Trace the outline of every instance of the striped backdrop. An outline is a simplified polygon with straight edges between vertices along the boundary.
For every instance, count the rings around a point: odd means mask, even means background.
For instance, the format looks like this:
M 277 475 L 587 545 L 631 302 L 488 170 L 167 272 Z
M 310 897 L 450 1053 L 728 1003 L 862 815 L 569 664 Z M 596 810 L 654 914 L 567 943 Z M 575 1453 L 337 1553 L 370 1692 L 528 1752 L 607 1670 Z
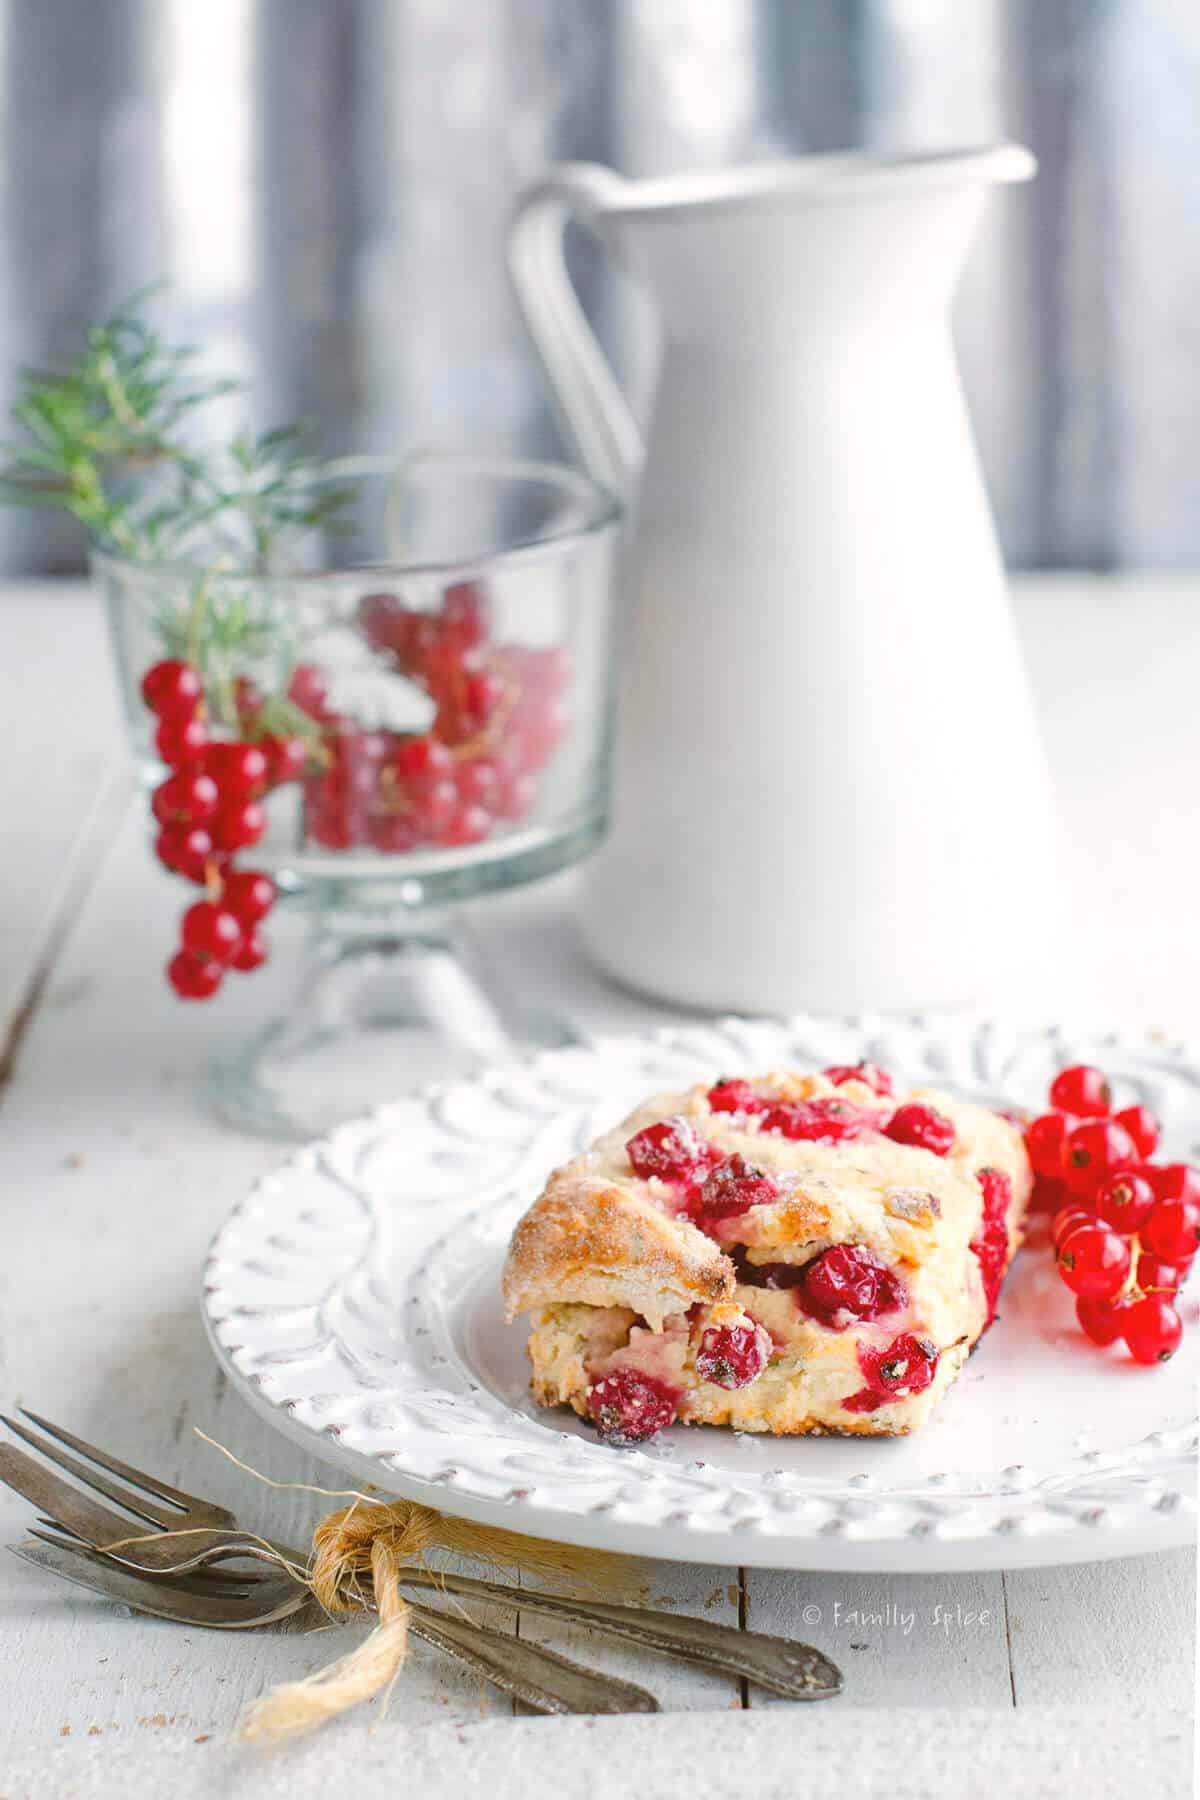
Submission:
M 514 194 L 551 159 L 592 157 L 635 176 L 794 150 L 848 146 L 929 147 L 1009 135 L 1030 143 L 1042 162 L 1036 186 L 997 196 L 961 292 L 957 326 L 970 397 L 1007 552 L 1019 565 L 1200 563 L 1200 9 L 1195 0 L 0 0 L 0 403 L 9 402 L 14 368 L 55 354 L 76 324 L 159 276 L 169 278 L 171 323 L 253 382 L 258 423 L 319 414 L 335 447 L 424 443 L 558 450 L 543 393 L 506 292 L 500 247 Z M 644 398 L 649 363 L 644 308 L 580 246 L 579 279 L 631 390 Z M 78 567 L 82 548 L 72 528 L 0 512 L 0 563 L 7 570 Z

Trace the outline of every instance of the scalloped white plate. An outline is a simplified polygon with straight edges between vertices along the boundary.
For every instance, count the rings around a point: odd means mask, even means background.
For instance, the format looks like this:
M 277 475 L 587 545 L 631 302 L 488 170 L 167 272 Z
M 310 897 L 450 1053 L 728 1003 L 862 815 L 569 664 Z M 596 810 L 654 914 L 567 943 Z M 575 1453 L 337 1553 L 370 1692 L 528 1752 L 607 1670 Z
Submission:
M 571 1414 L 536 1410 L 527 1399 L 522 1327 L 503 1324 L 498 1282 L 507 1234 L 550 1170 L 651 1093 L 732 1071 L 876 1059 L 910 1081 L 927 1080 L 994 1104 L 1037 1105 L 1054 1068 L 1079 1058 L 1101 1063 L 1166 1120 L 1166 1149 L 1178 1158 L 1200 1154 L 1200 1065 L 1182 1045 L 1013 1030 L 987 1020 L 915 1019 L 728 1021 L 558 1052 L 399 1101 L 307 1148 L 255 1186 L 218 1233 L 207 1265 L 203 1311 L 216 1355 L 237 1386 L 270 1422 L 365 1483 L 514 1530 L 663 1558 L 739 1565 L 867 1571 L 978 1569 L 1089 1560 L 1181 1545 L 1195 1539 L 1195 1297 L 1184 1297 L 1185 1347 L 1168 1365 L 1149 1371 L 1085 1343 L 1044 1246 L 1026 1246 L 1006 1284 L 998 1319 L 931 1421 L 908 1439 L 775 1439 L 678 1426 L 640 1450 L 607 1447 Z

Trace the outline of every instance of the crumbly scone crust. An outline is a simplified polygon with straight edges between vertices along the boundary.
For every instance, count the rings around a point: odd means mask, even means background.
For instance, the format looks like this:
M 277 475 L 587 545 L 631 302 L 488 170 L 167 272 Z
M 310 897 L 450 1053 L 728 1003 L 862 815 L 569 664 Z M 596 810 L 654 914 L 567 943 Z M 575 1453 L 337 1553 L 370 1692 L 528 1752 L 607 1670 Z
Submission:
M 732 1296 L 735 1281 L 732 1263 L 712 1240 L 689 1223 L 669 1215 L 638 1189 L 648 1186 L 635 1181 L 610 1180 L 581 1158 L 552 1175 L 543 1193 L 519 1222 L 510 1244 L 502 1285 L 509 1318 L 553 1297 L 601 1306 L 624 1305 L 656 1323 L 698 1301 L 711 1302 Z
M 711 1111 L 706 1086 L 649 1100 L 590 1150 L 555 1173 L 514 1234 L 503 1281 L 509 1314 L 535 1312 L 529 1343 L 535 1397 L 544 1405 L 567 1403 L 587 1417 L 587 1388 L 621 1360 L 665 1359 L 663 1377 L 682 1391 L 678 1419 L 783 1434 L 832 1431 L 863 1435 L 899 1434 L 919 1426 L 953 1380 L 988 1318 L 977 1262 L 968 1247 L 980 1228 L 983 1198 L 977 1171 L 989 1167 L 1007 1174 L 1013 1187 L 1008 1219 L 1010 1260 L 1017 1247 L 1032 1178 L 1019 1129 L 984 1108 L 923 1087 L 882 1101 L 868 1086 L 785 1072 L 754 1080 L 754 1087 L 792 1101 L 833 1095 L 886 1113 L 903 1101 L 922 1100 L 953 1120 L 957 1139 L 948 1157 L 879 1137 L 837 1143 L 788 1140 L 741 1115 Z M 714 1240 L 677 1214 L 671 1189 L 633 1174 L 624 1145 L 644 1125 L 679 1115 L 727 1156 L 739 1152 L 784 1188 L 781 1198 L 722 1223 Z M 731 1248 L 750 1263 L 806 1262 L 833 1243 L 864 1244 L 901 1273 L 910 1295 L 906 1318 L 837 1332 L 799 1312 L 789 1291 L 738 1283 Z M 888 1338 L 905 1329 L 931 1337 L 942 1354 L 931 1386 L 863 1415 L 845 1411 L 839 1402 L 862 1385 L 856 1342 Z M 775 1349 L 770 1366 L 745 1389 L 729 1390 L 701 1381 L 692 1365 L 685 1316 L 690 1308 L 694 1326 L 749 1318 L 768 1329 Z M 637 1355 L 596 1342 L 596 1331 L 627 1336 L 632 1327 L 638 1339 Z M 663 1340 L 652 1345 L 641 1321 Z

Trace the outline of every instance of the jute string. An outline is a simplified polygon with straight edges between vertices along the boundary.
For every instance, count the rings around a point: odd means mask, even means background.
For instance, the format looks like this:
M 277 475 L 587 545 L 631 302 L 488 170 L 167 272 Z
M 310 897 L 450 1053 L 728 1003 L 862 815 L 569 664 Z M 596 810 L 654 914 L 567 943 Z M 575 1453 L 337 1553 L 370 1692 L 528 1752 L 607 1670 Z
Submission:
M 360 1612 L 370 1604 L 371 1595 L 364 1591 L 364 1577 L 369 1577 L 379 1623 L 360 1646 L 308 1679 L 279 1685 L 249 1707 L 242 1726 L 243 1738 L 274 1741 L 297 1736 L 388 1688 L 400 1674 L 407 1656 L 409 1608 L 401 1590 L 404 1567 L 426 1566 L 429 1551 L 449 1552 L 504 1571 L 543 1578 L 588 1578 L 591 1585 L 611 1589 L 619 1558 L 575 1550 L 442 1514 L 411 1501 L 374 1502 L 364 1498 L 328 1516 L 316 1528 L 307 1584 L 320 1604 L 332 1615 Z
M 303 1734 L 377 1694 L 388 1691 L 404 1667 L 408 1649 L 409 1606 L 402 1592 L 404 1568 L 427 1567 L 430 1552 L 465 1558 L 500 1573 L 612 1594 L 637 1586 L 629 1563 L 621 1556 L 571 1547 L 446 1515 L 418 1503 L 401 1500 L 382 1502 L 356 1490 L 329 1491 L 309 1484 L 272 1482 L 205 1434 L 197 1433 L 243 1470 L 271 1487 L 297 1489 L 333 1498 L 350 1498 L 350 1504 L 326 1516 L 314 1530 L 312 1555 L 305 1571 L 287 1564 L 288 1573 L 308 1588 L 327 1614 L 335 1617 L 375 1611 L 379 1622 L 362 1643 L 310 1677 L 278 1685 L 247 1707 L 239 1735 L 255 1742 L 278 1742 Z M 195 1534 L 188 1530 L 153 1534 L 153 1540 Z M 110 1551 L 145 1538 L 141 1535 L 103 1547 Z

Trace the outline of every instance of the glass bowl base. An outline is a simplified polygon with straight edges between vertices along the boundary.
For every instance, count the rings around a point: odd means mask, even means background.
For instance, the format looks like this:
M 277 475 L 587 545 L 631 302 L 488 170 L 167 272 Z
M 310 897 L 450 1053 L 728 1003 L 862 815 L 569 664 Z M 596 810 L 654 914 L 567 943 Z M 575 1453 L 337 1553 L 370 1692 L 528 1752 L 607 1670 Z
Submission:
M 538 1049 L 560 1047 L 579 1041 L 565 1023 L 519 1006 L 463 928 L 419 923 L 411 929 L 372 933 L 356 939 L 319 937 L 294 1007 L 249 1040 L 212 1063 L 209 1088 L 217 1113 L 229 1124 L 262 1134 L 304 1142 L 413 1088 L 462 1076 Z

